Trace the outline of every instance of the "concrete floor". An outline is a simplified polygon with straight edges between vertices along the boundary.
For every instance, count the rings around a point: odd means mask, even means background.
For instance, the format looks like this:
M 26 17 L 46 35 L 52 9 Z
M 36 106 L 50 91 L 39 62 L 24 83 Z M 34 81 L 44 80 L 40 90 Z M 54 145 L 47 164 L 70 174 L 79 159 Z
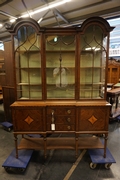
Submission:
M 113 156 L 117 162 L 112 164 L 109 170 L 105 169 L 104 165 L 102 164 L 98 164 L 96 168 L 94 170 L 90 168 L 89 164 L 91 161 L 88 151 L 82 150 L 84 151 L 79 151 L 79 155 L 82 153 L 86 153 L 82 156 L 79 156 L 76 162 L 75 153 L 75 152 L 71 150 L 52 150 L 48 151 L 48 156 L 46 160 L 44 159 L 43 152 L 41 151 L 34 151 L 32 155 L 31 159 L 25 172 L 23 173 L 19 173 L 15 171 L 11 172 L 12 173 L 7 173 L 2 165 L 4 162 L 8 157 L 13 150 L 14 148 L 14 138 L 12 132 L 8 132 L 4 130 L 2 126 L 0 124 L 0 165 L 1 163 L 0 170 L 0 180 L 54 180 L 106 180 L 120 180 L 120 123 L 116 121 L 113 122 L 109 124 L 109 129 L 108 148 Z M 4 121 L 4 113 L 3 106 L 1 103 L 0 108 L 0 122 Z

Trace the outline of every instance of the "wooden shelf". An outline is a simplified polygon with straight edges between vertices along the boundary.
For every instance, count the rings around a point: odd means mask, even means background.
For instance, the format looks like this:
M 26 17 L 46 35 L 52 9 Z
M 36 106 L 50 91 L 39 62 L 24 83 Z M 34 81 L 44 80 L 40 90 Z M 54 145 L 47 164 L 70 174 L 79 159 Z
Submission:
M 42 138 L 22 138 L 19 145 L 18 144 L 18 149 L 30 149 L 37 150 L 44 149 L 44 145 L 43 140 Z
M 20 143 L 18 147 L 18 149 L 29 149 L 40 150 L 44 150 L 45 144 L 46 142 L 46 149 L 72 149 L 74 150 L 76 146 L 75 144 L 77 140 L 76 141 L 75 137 L 50 137 L 45 139 L 43 138 L 22 138 Z M 98 137 L 79 137 L 78 140 L 78 149 L 89 149 L 100 148 L 104 148 L 104 146 L 100 140 L 100 138 Z
M 104 146 L 100 140 L 100 138 L 98 137 L 80 137 L 78 141 L 78 149 L 93 149 L 97 148 L 95 149 L 100 148 L 104 148 Z
M 48 138 L 46 142 L 47 144 L 47 149 L 75 149 L 75 137 L 71 138 L 69 137 L 65 138 L 64 137 L 60 138 Z

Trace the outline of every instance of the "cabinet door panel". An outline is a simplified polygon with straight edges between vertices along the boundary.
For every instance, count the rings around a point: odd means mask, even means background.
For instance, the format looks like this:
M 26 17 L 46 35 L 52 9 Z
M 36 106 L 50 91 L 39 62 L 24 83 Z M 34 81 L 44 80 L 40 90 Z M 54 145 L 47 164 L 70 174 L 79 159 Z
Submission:
M 79 130 L 86 131 L 96 131 L 107 130 L 108 128 L 108 113 L 109 111 L 105 108 L 107 107 L 83 107 L 85 108 L 80 108 L 79 111 L 79 115 L 78 130 L 81 131 Z
M 42 131 L 43 129 L 43 115 L 42 110 L 28 109 L 17 109 L 13 112 L 13 116 L 14 130 L 17 131 Z

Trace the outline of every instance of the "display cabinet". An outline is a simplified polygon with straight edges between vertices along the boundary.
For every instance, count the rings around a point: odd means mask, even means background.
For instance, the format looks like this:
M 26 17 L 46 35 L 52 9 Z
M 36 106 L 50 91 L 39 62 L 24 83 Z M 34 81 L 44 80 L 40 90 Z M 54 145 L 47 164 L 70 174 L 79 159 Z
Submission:
M 107 82 L 110 83 L 116 84 L 117 83 L 120 81 L 120 65 L 119 61 L 117 61 L 113 59 L 114 60 L 109 60 L 108 63 L 108 71 Z
M 17 22 L 7 29 L 11 34 L 13 45 L 13 62 L 15 82 L 15 101 L 11 106 L 14 129 L 16 152 L 16 157 L 18 157 L 18 149 L 43 149 L 46 157 L 47 149 L 74 149 L 77 157 L 78 153 L 78 149 L 103 148 L 104 150 L 104 157 L 106 156 L 106 152 L 110 106 L 111 106 L 106 100 L 106 92 L 107 76 L 108 60 L 109 38 L 109 33 L 113 28 L 107 22 L 107 21 L 100 17 L 93 17 L 84 21 L 81 27 L 55 28 L 42 28 L 32 19 L 19 19 Z M 98 136 L 93 137 L 93 134 L 104 134 L 104 143 L 101 142 Z M 22 134 L 22 138 L 19 146 L 17 143 L 17 136 Z M 42 138 L 35 137 L 37 138 L 28 137 L 29 134 L 38 135 L 42 135 Z M 55 134 L 60 136 L 56 138 Z

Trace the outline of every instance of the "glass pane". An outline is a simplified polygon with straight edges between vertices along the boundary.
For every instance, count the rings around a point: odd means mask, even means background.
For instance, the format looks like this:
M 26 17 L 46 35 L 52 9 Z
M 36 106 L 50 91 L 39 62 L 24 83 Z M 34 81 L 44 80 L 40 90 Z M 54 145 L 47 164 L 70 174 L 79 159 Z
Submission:
M 47 93 L 47 99 L 56 99 L 54 98 L 61 99 L 74 99 L 75 97 L 75 36 L 70 35 L 67 35 L 63 36 L 46 36 L 46 73 Z
M 32 86 L 24 85 L 18 85 L 17 88 L 17 98 L 20 99 L 27 99 L 25 100 L 30 99 L 36 99 L 40 98 L 41 100 L 42 96 L 42 90 L 41 85 L 37 86 L 39 85 L 33 85 L 35 86 L 31 85 Z
M 41 78 L 40 75 L 41 77 L 40 73 L 41 75 L 40 70 L 39 68 L 35 68 L 33 69 L 29 69 L 29 83 L 32 84 L 41 84 Z
M 41 77 L 41 63 L 40 40 L 40 36 L 36 34 L 36 32 L 34 28 L 30 26 L 24 26 L 19 29 L 17 34 L 14 38 L 15 46 L 14 45 L 15 53 L 15 60 L 16 76 L 17 96 L 18 99 L 32 99 L 36 98 L 41 99 L 42 97 L 41 88 L 42 90 L 41 82 L 42 84 Z M 31 85 L 34 90 L 31 92 Z
M 80 99 L 93 99 L 104 98 L 105 82 L 105 78 L 106 58 L 106 40 L 107 40 L 102 30 L 99 26 L 95 25 L 92 25 L 88 27 L 85 32 L 84 35 L 81 36 L 80 42 L 81 46 L 80 55 L 80 93 L 79 95 Z

